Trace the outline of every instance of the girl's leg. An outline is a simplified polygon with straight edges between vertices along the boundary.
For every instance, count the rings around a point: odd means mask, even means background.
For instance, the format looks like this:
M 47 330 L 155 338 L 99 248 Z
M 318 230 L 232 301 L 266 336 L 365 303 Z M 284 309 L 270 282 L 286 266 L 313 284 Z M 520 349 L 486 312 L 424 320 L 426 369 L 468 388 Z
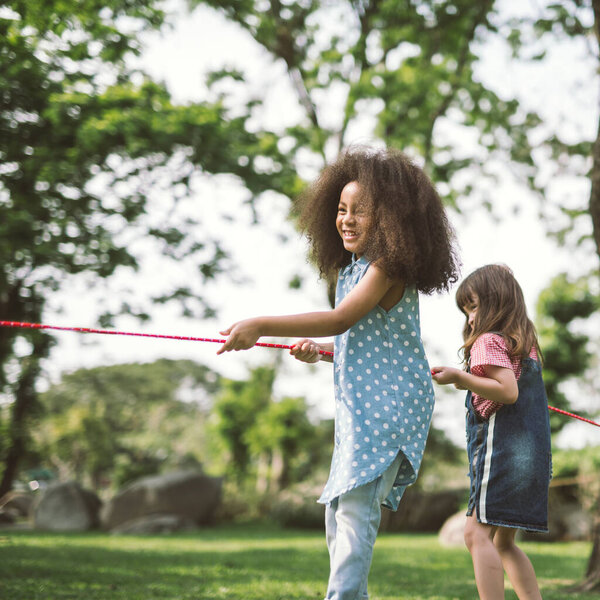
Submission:
M 464 532 L 464 539 L 472 558 L 476 583 L 479 594 L 481 600 L 504 600 L 504 576 L 502 562 L 498 551 L 494 545 L 493 540 L 496 527 L 479 523 L 474 514 L 468 517 Z
M 371 563 L 373 549 L 381 517 L 381 504 L 392 488 L 400 461 L 398 457 L 384 474 L 372 482 L 349 491 L 335 499 L 326 508 L 326 531 L 330 560 L 330 572 L 326 600 L 364 600 L 368 598 L 367 581 Z
M 514 588 L 517 595 L 520 600 L 542 600 L 534 569 L 529 559 L 523 551 L 515 545 L 515 541 L 516 529 L 502 527 L 498 527 L 493 539 L 494 544 L 498 551 L 504 568 Z

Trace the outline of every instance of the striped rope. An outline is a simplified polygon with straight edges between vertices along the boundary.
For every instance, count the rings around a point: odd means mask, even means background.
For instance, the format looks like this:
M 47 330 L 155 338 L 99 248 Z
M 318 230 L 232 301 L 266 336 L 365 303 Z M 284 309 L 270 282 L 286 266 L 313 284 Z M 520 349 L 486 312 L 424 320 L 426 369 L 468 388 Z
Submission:
M 22 328 L 33 329 L 47 330 L 70 331 L 82 333 L 99 334 L 116 335 L 153 338 L 168 339 L 183 341 L 189 341 L 219 343 L 225 343 L 225 339 L 206 338 L 187 336 L 180 336 L 161 334 L 122 331 L 116 330 L 96 329 L 79 327 L 59 326 L 22 322 L 0 320 L 0 327 Z M 293 345 L 287 345 L 267 343 L 256 343 L 255 346 L 282 349 L 291 349 Z M 320 350 L 319 353 L 326 356 L 333 356 L 333 352 Z
M 572 413 L 556 408 L 552 406 L 548 406 L 549 409 L 566 416 L 577 419 L 595 426 L 600 427 L 600 424 L 594 421 Z
M 47 330 L 69 331 L 81 333 L 116 335 L 178 340 L 181 341 L 189 341 L 219 343 L 225 343 L 225 339 L 206 338 L 187 336 L 180 336 L 161 334 L 133 332 L 114 330 L 98 329 L 78 327 L 60 326 L 32 323 L 13 321 L 6 321 L 0 320 L 0 327 L 21 328 Z M 552 406 L 547 406 L 551 410 L 568 417 L 580 420 L 589 424 L 600 427 L 599 423 L 576 414 L 559 409 Z M 288 345 L 265 343 L 256 343 L 255 346 L 282 349 L 290 349 L 294 346 Z M 333 352 L 320 350 L 319 353 L 325 356 L 333 356 Z

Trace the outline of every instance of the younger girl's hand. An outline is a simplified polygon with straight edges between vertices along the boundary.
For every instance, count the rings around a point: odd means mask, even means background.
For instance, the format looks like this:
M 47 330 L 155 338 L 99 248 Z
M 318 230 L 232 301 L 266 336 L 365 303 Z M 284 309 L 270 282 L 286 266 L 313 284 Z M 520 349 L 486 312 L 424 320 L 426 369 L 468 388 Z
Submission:
M 309 339 L 303 339 L 296 342 L 290 350 L 290 354 L 298 360 L 308 363 L 315 363 L 320 361 L 320 352 L 319 354 L 320 347 L 317 343 Z
M 454 384 L 457 389 L 466 389 L 461 387 L 460 383 L 463 372 L 462 370 L 450 367 L 434 367 L 431 369 L 432 379 L 441 385 Z
M 236 323 L 224 330 L 219 334 L 228 336 L 227 340 L 217 352 L 218 355 L 233 350 L 237 351 L 252 348 L 261 336 L 258 324 L 257 319 L 248 319 Z

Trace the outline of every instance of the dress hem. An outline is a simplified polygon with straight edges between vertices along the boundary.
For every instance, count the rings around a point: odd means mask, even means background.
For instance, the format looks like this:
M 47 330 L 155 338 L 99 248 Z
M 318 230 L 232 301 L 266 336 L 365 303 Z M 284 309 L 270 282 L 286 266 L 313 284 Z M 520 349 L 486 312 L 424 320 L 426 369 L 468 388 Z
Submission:
M 549 533 L 549 530 L 547 526 L 537 526 L 511 522 L 498 519 L 487 519 L 483 522 L 477 514 L 476 518 L 479 523 L 487 525 L 501 527 L 524 530 L 524 531 L 536 533 Z M 474 511 L 472 509 L 471 511 L 467 511 L 466 516 L 472 516 Z
M 409 463 L 414 473 L 414 468 L 411 462 L 401 448 L 398 448 L 396 452 L 389 462 L 384 463 L 383 468 L 373 475 L 370 479 L 353 484 L 336 493 L 330 498 L 324 499 L 322 494 L 317 501 L 317 503 L 325 505 L 329 504 L 342 495 L 347 493 L 354 489 L 364 486 L 374 481 L 384 473 L 392 464 L 397 458 L 399 453 L 402 453 L 404 457 Z M 415 481 L 416 481 L 416 474 L 411 483 L 400 483 L 397 485 L 395 480 L 392 489 L 403 486 L 406 487 Z M 387 497 L 381 505 L 395 511 L 397 509 L 387 503 Z M 402 461 L 399 466 L 399 470 L 402 463 Z

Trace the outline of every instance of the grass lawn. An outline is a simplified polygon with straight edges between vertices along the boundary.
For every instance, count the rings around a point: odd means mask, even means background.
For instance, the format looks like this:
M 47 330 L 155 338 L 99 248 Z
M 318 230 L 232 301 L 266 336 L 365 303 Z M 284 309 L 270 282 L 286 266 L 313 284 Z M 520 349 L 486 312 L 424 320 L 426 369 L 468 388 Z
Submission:
M 106 599 L 147 600 L 151 599 L 242 600 L 322 600 L 329 568 L 324 533 L 281 529 L 253 525 L 210 528 L 194 533 L 165 536 L 113 536 L 100 533 L 60 534 L 18 530 L 0 530 L 0 599 L 5 600 L 67 599 Z M 370 581 L 371 600 L 471 600 L 477 598 L 470 559 L 466 550 L 441 548 L 433 535 L 382 534 L 377 541 Z M 589 543 L 522 543 L 536 568 L 544 600 L 600 600 L 600 594 L 569 594 L 565 589 L 582 578 L 591 548 Z M 507 600 L 517 598 L 507 584 Z

